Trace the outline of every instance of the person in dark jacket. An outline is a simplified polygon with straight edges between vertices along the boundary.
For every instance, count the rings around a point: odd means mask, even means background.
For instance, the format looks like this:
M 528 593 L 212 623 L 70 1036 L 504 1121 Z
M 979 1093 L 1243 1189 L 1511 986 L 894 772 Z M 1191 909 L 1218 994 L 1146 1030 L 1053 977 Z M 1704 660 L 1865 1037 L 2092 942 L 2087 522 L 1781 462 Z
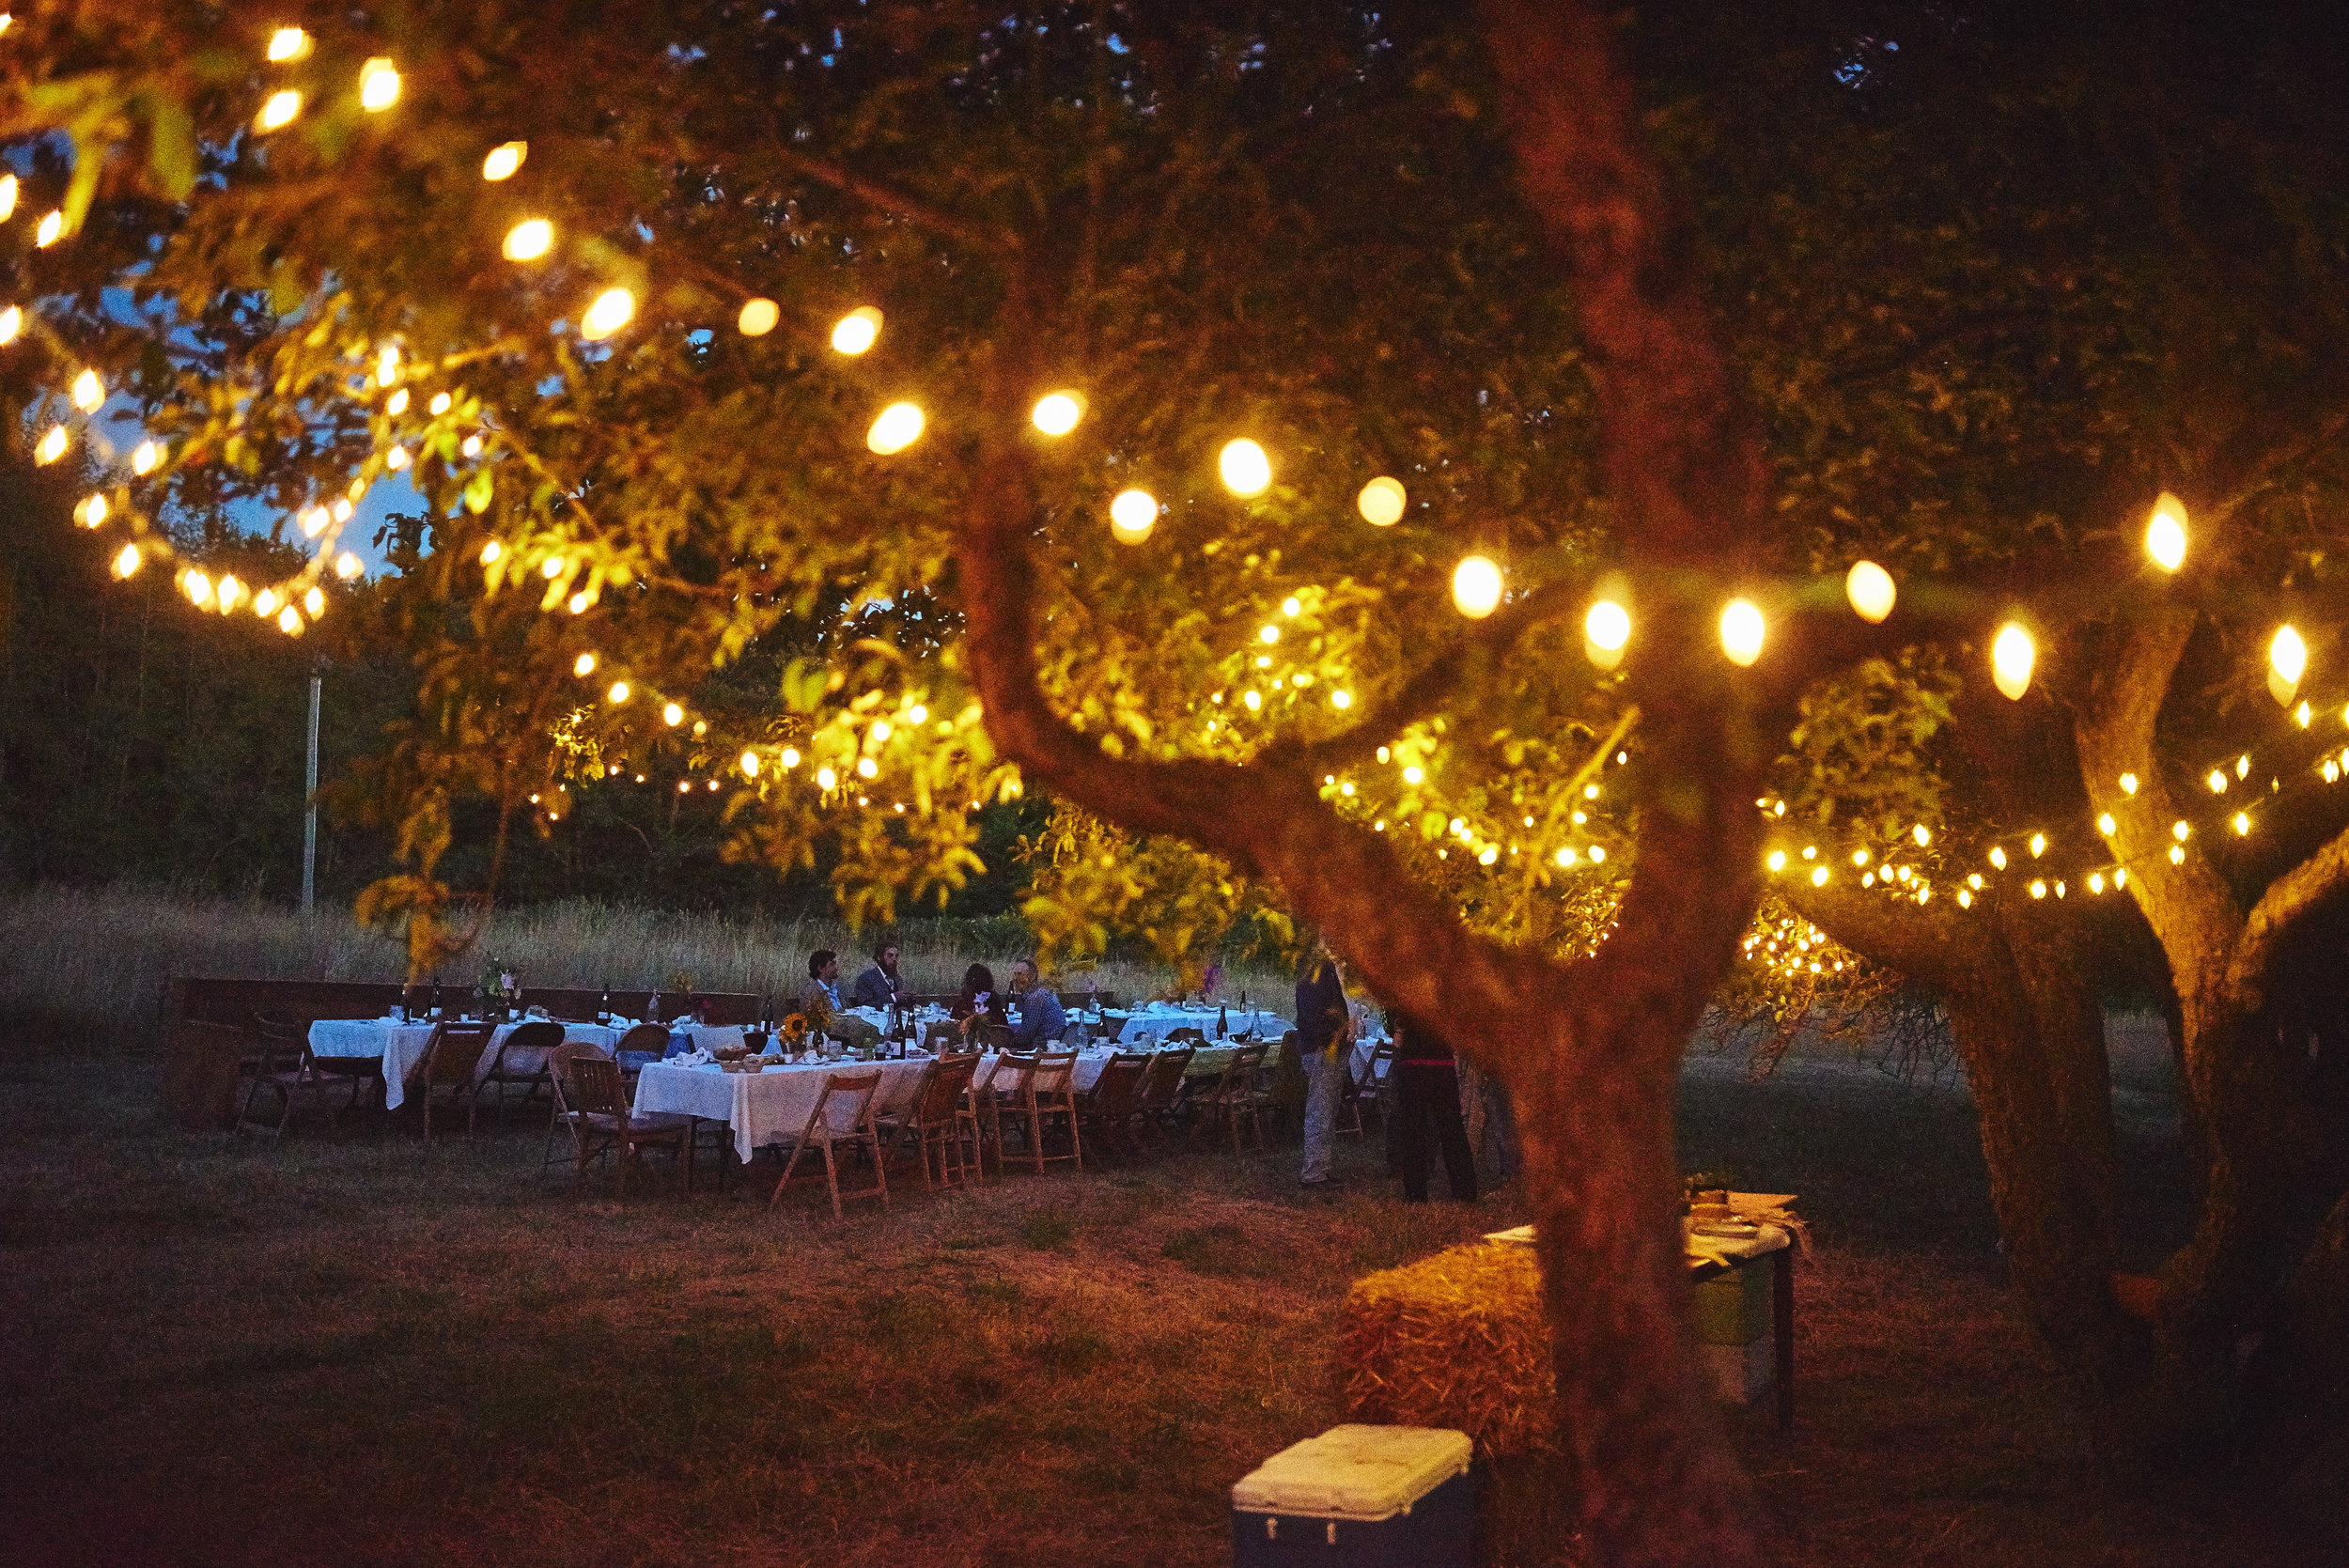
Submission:
M 975 1017 L 978 1022 L 1007 1024 L 1008 999 L 998 989 L 991 970 L 984 964 L 974 963 L 967 968 L 958 996 L 949 1010 L 951 1018 L 967 1023 Z
M 899 971 L 900 949 L 894 942 L 886 942 L 873 951 L 873 963 L 856 977 L 850 997 L 853 1005 L 884 1010 L 900 1001 L 905 992 Z
M 1477 1174 L 1463 1119 L 1457 1062 L 1452 1048 L 1434 1032 L 1408 1015 L 1398 1015 L 1397 1051 L 1391 1067 L 1395 1082 L 1395 1118 L 1392 1132 L 1407 1202 L 1423 1203 L 1428 1201 L 1431 1157 L 1439 1144 L 1451 1199 L 1470 1203 L 1478 1198 Z

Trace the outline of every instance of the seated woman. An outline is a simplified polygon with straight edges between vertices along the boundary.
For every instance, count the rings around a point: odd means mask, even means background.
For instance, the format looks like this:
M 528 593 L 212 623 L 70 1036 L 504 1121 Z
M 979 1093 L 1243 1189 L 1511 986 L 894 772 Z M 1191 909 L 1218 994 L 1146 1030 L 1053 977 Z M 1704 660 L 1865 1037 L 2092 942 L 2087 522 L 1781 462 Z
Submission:
M 967 968 L 958 996 L 949 1008 L 950 1017 L 962 1024 L 962 1032 L 967 1038 L 972 1021 L 1008 1025 L 1008 999 L 999 990 L 990 968 L 974 962 Z

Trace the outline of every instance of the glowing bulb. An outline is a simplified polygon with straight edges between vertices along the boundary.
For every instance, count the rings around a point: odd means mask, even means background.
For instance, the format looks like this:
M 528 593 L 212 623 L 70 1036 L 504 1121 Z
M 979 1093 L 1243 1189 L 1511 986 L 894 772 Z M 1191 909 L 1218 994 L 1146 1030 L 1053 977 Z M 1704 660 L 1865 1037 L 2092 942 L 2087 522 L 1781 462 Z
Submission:
M 393 394 L 386 402 L 385 409 L 388 415 L 397 416 L 404 413 L 410 403 L 410 392 L 403 388 Z
M 2297 631 L 2287 623 L 2276 632 L 2269 648 L 2269 690 L 2280 704 L 2288 706 L 2306 669 L 2307 656 L 2305 644 Z
M 756 778 L 760 766 L 760 759 L 754 751 L 746 749 L 739 760 L 739 764 L 745 776 L 751 778 Z
M 2169 851 L 2169 858 L 2173 865 L 2182 864 L 2185 858 L 2185 852 L 2182 846 L 2173 845 Z
M 591 598 L 585 589 L 572 594 L 567 601 L 567 608 L 569 613 L 576 615 L 583 613 L 592 603 Z
M 361 77 L 361 106 L 368 112 L 381 112 L 388 109 L 398 100 L 402 81 L 389 58 L 377 57 L 368 59 L 364 65 Z
M 2047 842 L 2044 834 L 2035 832 L 2029 842 L 2030 851 L 2033 858 L 2041 858 L 2044 854 Z
M 625 287 L 614 287 L 600 294 L 590 306 L 583 320 L 581 335 L 591 341 L 609 337 L 625 326 L 634 314 L 635 301 L 633 294 Z
M 2246 778 L 2249 769 L 2250 763 L 2248 753 L 2239 756 L 2235 768 L 2235 776 L 2239 779 Z
M 1407 784 L 1415 785 L 1423 781 L 1423 772 L 1420 768 L 1414 765 L 1406 767 L 1403 770 L 1402 777 Z
M 40 220 L 36 230 L 36 247 L 45 248 L 53 244 L 61 237 L 63 221 L 61 210 L 53 210 Z
M 1961 908 L 1969 908 L 1972 901 L 1972 893 L 1962 888 L 1956 896 Z
M 771 299 L 757 297 L 746 302 L 738 316 L 738 329 L 743 335 L 753 337 L 761 336 L 771 331 L 779 322 L 780 313 L 778 304 Z
M 94 370 L 85 369 L 75 379 L 71 385 L 70 396 L 74 406 L 86 412 L 94 411 L 102 404 L 105 396 L 102 383 Z
M 1886 569 L 1870 561 L 1863 560 L 1851 567 L 1846 578 L 1846 596 L 1856 613 L 1872 624 L 1879 624 L 1887 618 L 1894 606 L 1897 589 L 1893 580 Z
M 1047 395 L 1036 403 L 1032 413 L 1032 421 L 1039 430 L 1049 436 L 1058 437 L 1070 433 L 1083 415 L 1084 407 L 1081 397 L 1074 392 L 1061 391 Z
M 1630 628 L 1629 616 L 1624 607 L 1612 600 L 1603 599 L 1595 603 L 1587 613 L 1584 624 L 1586 653 L 1596 666 L 1604 670 L 1615 668 L 1626 644 Z
M 466 437 L 460 447 L 461 455 L 469 458 L 477 457 L 483 448 L 483 442 L 478 434 Z
M 23 318 L 21 307 L 10 305 L 0 311 L 0 345 L 5 345 L 14 340 L 21 334 Z
M 553 233 L 552 223 L 542 218 L 531 218 L 516 224 L 506 234 L 501 250 L 506 259 L 519 262 L 532 260 L 544 256 L 552 247 Z
M 324 596 L 319 588 L 314 585 L 305 594 L 303 602 L 303 606 L 314 619 L 322 613 L 325 603 Z
M 2124 794 L 2132 797 L 2137 793 L 2139 786 L 2138 776 L 2133 773 L 2123 773 L 2118 782 Z
M 208 603 L 213 593 L 212 585 L 207 575 L 199 570 L 189 570 L 182 579 L 182 588 L 193 604 L 200 607 Z
M 1252 439 L 1240 438 L 1227 442 L 1219 455 L 1219 470 L 1223 484 L 1234 493 L 1244 498 L 1259 495 L 1269 486 L 1271 474 L 1268 458 L 1261 446 Z
M 1406 509 L 1407 494 L 1405 488 L 1398 480 L 1380 475 L 1369 481 L 1358 494 L 1358 507 L 1362 517 L 1374 526 L 1390 526 L 1398 521 Z
M 127 579 L 139 569 L 142 560 L 141 554 L 135 544 L 126 544 L 113 561 L 113 571 L 117 577 Z
M 35 448 L 36 462 L 44 465 L 54 461 L 66 452 L 70 438 L 64 425 L 52 426 Z
M 2310 705 L 2303 701 L 2295 712 L 2295 720 L 2299 727 L 2308 728 L 2312 723 L 2313 711 Z
M 86 528 L 95 529 L 102 525 L 109 514 L 109 505 L 102 494 L 95 492 L 86 498 L 75 506 L 73 514 L 77 522 Z
M 2006 869 L 2007 858 L 2002 846 L 1994 846 L 1989 852 L 1988 858 L 1994 868 L 2001 870 Z
M 870 733 L 873 739 L 876 743 L 886 741 L 894 731 L 886 721 L 877 721 L 872 726 Z
M 1603 846 L 1594 846 L 1589 851 L 1590 859 L 1595 863 L 1603 863 L 1607 858 L 1607 853 Z M 1823 883 L 1825 879 L 1825 868 L 1821 868 L 1819 873 L 1814 877 L 1814 881 Z
M 1868 849 L 1862 848 L 1855 851 L 1852 856 L 1853 864 L 1857 867 L 1865 867 L 1871 857 Z
M 2034 879 L 2030 885 L 2030 895 L 2035 899 L 2044 899 L 2047 892 L 2047 885 L 2046 881 L 2041 879 Z
M 674 727 L 681 723 L 684 717 L 684 711 L 679 704 L 670 702 L 663 706 L 662 718 L 667 725 Z
M 453 400 L 450 394 L 443 392 L 433 396 L 428 406 L 428 411 L 436 416 L 445 413 L 452 407 Z
M 350 581 L 358 577 L 363 569 L 363 563 L 353 552 L 342 551 L 334 560 L 334 568 L 337 576 L 343 580 Z
M 1242 703 L 1252 712 L 1261 708 L 1262 703 L 1261 694 L 1254 691 L 1251 690 L 1243 693 Z
M 1560 847 L 1554 858 L 1557 864 L 1562 867 L 1572 867 L 1576 862 L 1577 857 L 1576 852 L 1571 846 Z
M 2214 768 L 2208 776 L 2206 781 L 2213 793 L 2223 793 L 2229 784 L 2226 772 L 2220 768 Z
M 332 514 L 334 521 L 338 523 L 348 522 L 353 514 L 354 508 L 352 503 L 347 498 L 338 498 L 334 505 Z
M 12 216 L 18 198 L 18 180 L 13 173 L 0 175 L 0 222 Z
M 282 609 L 277 617 L 276 623 L 281 632 L 290 636 L 300 635 L 303 629 L 303 623 L 300 613 L 292 605 L 288 604 Z
M 779 759 L 782 767 L 786 769 L 795 768 L 801 759 L 800 753 L 793 748 L 786 746 L 780 754 Z
M 1912 830 L 1912 837 L 1918 847 L 1924 847 L 1930 845 L 1932 835 L 1928 828 L 1922 824 L 1918 824 Z
M 908 710 L 908 720 L 912 723 L 917 725 L 926 722 L 928 715 L 926 707 L 922 705 L 916 704 Z
M 518 171 L 527 156 L 527 143 L 523 141 L 509 141 L 493 147 L 485 157 L 482 167 L 482 177 L 488 181 L 499 181 L 508 179 Z
M 1719 626 L 1719 632 L 1724 652 L 1732 662 L 1741 667 L 1749 667 L 1759 659 L 1764 644 L 1765 624 L 1761 611 L 1749 600 L 1739 598 L 1732 601 L 1723 612 Z
M 2191 830 L 2190 825 L 2186 821 L 2182 819 L 2174 822 L 2171 831 L 2174 838 L 2183 843 L 2190 836 Z
M 404 447 L 396 445 L 387 450 L 384 460 L 386 468 L 395 471 L 402 470 L 409 464 L 410 457 Z
M 561 577 L 565 569 L 565 560 L 559 555 L 548 557 L 542 566 L 542 575 L 548 582 Z
M 306 56 L 310 50 L 311 42 L 309 35 L 301 27 L 281 27 L 272 32 L 266 48 L 266 57 L 269 62 L 280 64 L 296 61 Z
M 243 584 L 231 573 L 223 577 L 215 589 L 215 595 L 220 610 L 224 613 L 230 612 L 242 598 L 244 593 Z
M 1502 577 L 1500 567 L 1486 556 L 1471 554 L 1460 560 L 1452 578 L 1452 595 L 1456 609 L 1466 617 L 1480 619 L 1489 614 L 1500 605 L 1502 590 Z
M 2092 893 L 2101 894 L 2105 890 L 2105 878 L 2101 873 L 2091 873 L 2088 885 Z
M 1769 855 L 1766 862 L 1769 871 L 1776 872 L 1783 870 L 1788 861 L 1784 850 L 1774 850 Z
M 1267 644 L 1277 644 L 1280 634 L 1277 626 L 1268 625 L 1260 629 L 1259 637 L 1260 641 Z
M 2175 573 L 2182 565 L 2186 548 L 2186 512 L 2183 503 L 2165 490 L 2156 500 L 2148 523 L 2144 543 L 2148 554 L 2163 570 Z
M 2097 823 L 2100 833 L 2106 836 L 2112 836 L 2117 831 L 2116 819 L 2108 813 L 2099 815 Z
M 1342 711 L 1350 708 L 1352 699 L 1349 692 L 1342 689 L 1331 691 L 1331 700 L 1332 706 Z
M 862 354 L 874 346 L 883 323 L 883 314 L 875 306 L 859 306 L 836 322 L 831 336 L 831 343 L 835 351 L 851 356 Z
M 2251 827 L 2251 821 L 2247 813 L 2239 813 L 2232 818 L 2232 825 L 2239 835 L 2248 835 Z
M 331 515 L 324 506 L 319 506 L 304 512 L 300 519 L 300 524 L 306 537 L 316 538 L 331 521 Z
M 1112 501 L 1111 507 L 1112 532 L 1116 540 L 1128 544 L 1138 544 L 1145 540 L 1153 528 L 1159 513 L 1159 503 L 1147 492 L 1137 488 L 1120 492 Z
M 598 666 L 597 656 L 591 652 L 583 652 L 577 657 L 573 666 L 575 675 L 583 678 L 592 675 Z
M 1992 650 L 1994 679 L 1997 689 L 2010 700 L 2019 700 L 2029 689 L 2035 658 L 2035 645 L 2028 631 L 2017 623 L 2008 622 L 1997 634 Z
M 616 706 L 625 704 L 630 699 L 631 690 L 627 681 L 615 681 L 608 690 L 608 701 Z
M 272 614 L 280 602 L 274 589 L 264 589 L 256 596 L 253 604 L 254 611 L 257 617 L 268 618 Z
M 491 540 L 485 545 L 480 554 L 480 563 L 486 567 L 494 565 L 504 554 L 501 541 Z
M 262 132 L 274 132 L 292 122 L 299 116 L 303 98 L 297 90 L 286 89 L 272 94 L 265 101 L 256 118 L 256 128 Z
M 899 402 L 887 406 L 876 419 L 868 431 L 867 445 L 877 455 L 888 456 L 903 451 L 919 438 L 924 428 L 924 416 L 919 407 L 910 402 Z
M 816 781 L 821 789 L 828 792 L 835 788 L 837 784 L 837 776 L 832 767 L 826 766 L 819 768 L 816 776 Z
M 1822 887 L 1826 885 L 1829 879 L 1829 871 L 1824 864 L 1814 868 L 1812 874 L 1811 879 L 1813 885 Z

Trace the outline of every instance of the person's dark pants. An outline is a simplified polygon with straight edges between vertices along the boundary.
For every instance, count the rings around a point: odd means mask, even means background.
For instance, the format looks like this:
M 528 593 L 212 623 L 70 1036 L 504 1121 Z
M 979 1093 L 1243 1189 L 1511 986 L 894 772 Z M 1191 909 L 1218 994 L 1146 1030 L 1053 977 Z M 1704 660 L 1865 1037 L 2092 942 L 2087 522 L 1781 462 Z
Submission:
M 1463 1120 L 1457 1070 L 1452 1063 L 1420 1064 L 1397 1062 L 1391 1070 L 1396 1075 L 1396 1125 L 1393 1130 L 1406 1201 L 1427 1202 L 1433 1145 L 1439 1143 L 1451 1198 L 1472 1203 L 1478 1196 L 1476 1172 Z

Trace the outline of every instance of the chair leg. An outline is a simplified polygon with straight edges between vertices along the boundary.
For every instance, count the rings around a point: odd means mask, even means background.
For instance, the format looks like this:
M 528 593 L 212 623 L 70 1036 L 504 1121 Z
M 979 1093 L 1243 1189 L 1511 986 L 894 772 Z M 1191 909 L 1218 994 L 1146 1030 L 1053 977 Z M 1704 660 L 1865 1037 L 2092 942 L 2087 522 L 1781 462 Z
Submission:
M 837 1182 L 837 1167 L 832 1141 L 827 1133 L 822 1141 L 828 1186 L 836 1221 L 844 1219 Z
M 783 1191 L 792 1178 L 801 1156 L 805 1152 L 805 1140 L 794 1140 L 791 1154 L 770 1197 L 769 1207 L 770 1211 L 779 1201 Z

